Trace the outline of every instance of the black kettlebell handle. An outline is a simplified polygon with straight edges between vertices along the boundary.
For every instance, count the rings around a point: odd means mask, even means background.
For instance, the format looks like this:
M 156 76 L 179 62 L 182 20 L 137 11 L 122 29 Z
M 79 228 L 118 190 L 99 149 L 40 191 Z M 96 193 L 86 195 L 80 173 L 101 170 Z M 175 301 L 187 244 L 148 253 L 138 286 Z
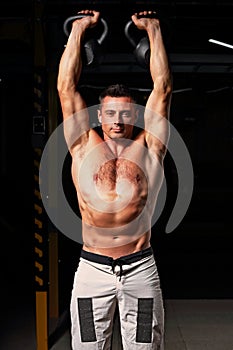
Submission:
M 136 48 L 137 44 L 130 34 L 129 33 L 129 29 L 133 23 L 131 19 L 130 22 L 129 20 L 125 26 L 124 31 L 127 38 L 134 48 Z
M 91 15 L 87 14 L 80 14 L 78 15 L 72 16 L 67 18 L 64 22 L 63 26 L 63 30 L 66 35 L 69 36 L 68 25 L 71 21 L 73 21 L 77 19 L 80 19 Z M 108 32 L 108 26 L 106 21 L 102 18 L 100 19 L 104 27 L 103 32 L 100 37 L 97 41 L 101 45 L 106 36 Z
M 125 35 L 131 44 L 134 48 L 134 54 L 138 63 L 144 68 L 148 68 L 149 67 L 150 53 L 150 47 L 149 43 L 148 36 L 145 36 L 138 41 L 140 42 L 136 42 L 133 37 L 133 36 L 130 35 L 129 30 L 134 21 L 130 20 L 125 26 L 124 32 L 125 30 Z

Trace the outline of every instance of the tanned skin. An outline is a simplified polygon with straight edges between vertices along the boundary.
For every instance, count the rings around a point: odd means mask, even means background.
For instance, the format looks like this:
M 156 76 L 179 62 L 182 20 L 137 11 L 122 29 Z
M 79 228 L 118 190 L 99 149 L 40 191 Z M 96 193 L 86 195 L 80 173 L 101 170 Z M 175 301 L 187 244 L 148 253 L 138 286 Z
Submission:
M 103 138 L 93 129 L 89 125 L 89 119 L 85 101 L 77 89 L 82 69 L 81 49 L 85 31 L 96 26 L 100 19 L 100 13 L 92 10 L 85 10 L 78 13 L 90 15 L 73 22 L 68 41 L 60 62 L 57 84 L 65 126 L 66 121 L 77 116 L 68 128 L 64 128 L 67 141 L 77 130 L 79 137 L 73 142 L 68 142 L 69 150 L 72 157 L 72 177 L 76 189 L 83 225 L 83 249 L 90 252 L 110 256 L 115 259 L 125 255 L 133 253 L 149 247 L 151 235 L 150 222 L 156 202 L 158 192 L 163 178 L 163 160 L 166 153 L 166 145 L 169 133 L 167 121 L 169 116 L 172 88 L 172 78 L 158 19 L 145 17 L 152 11 L 145 11 L 132 15 L 132 21 L 139 30 L 145 30 L 148 35 L 150 46 L 150 71 L 153 83 L 153 87 L 145 106 L 144 121 L 145 128 L 133 140 L 133 127 L 138 117 L 138 111 L 131 97 L 116 97 L 106 96 L 101 102 L 98 112 L 98 119 L 102 126 Z M 148 210 L 143 210 L 147 202 Z

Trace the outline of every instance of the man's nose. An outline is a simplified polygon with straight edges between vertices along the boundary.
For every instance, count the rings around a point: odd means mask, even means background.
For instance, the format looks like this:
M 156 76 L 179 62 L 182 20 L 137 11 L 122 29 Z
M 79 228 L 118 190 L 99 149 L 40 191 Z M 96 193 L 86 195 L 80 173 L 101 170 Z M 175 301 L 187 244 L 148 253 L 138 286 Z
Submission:
M 114 123 L 117 124 L 122 123 L 122 118 L 120 113 L 118 111 L 115 115 Z

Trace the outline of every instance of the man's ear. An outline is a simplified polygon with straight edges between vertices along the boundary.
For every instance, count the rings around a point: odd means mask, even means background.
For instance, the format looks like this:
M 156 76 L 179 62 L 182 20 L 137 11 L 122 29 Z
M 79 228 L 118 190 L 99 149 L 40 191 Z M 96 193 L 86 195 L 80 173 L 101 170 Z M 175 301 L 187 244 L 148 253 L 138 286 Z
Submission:
M 101 112 L 98 108 L 97 112 L 98 114 L 98 119 L 99 123 L 102 123 L 102 117 Z

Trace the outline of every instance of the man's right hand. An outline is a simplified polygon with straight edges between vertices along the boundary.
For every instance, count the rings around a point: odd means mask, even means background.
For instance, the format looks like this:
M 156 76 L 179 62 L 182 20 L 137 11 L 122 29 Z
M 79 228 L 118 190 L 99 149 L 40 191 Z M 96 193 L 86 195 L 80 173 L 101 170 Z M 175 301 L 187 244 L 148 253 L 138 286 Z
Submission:
M 78 19 L 73 22 L 72 26 L 80 26 L 78 27 L 83 29 L 81 30 L 85 30 L 88 28 L 93 28 L 98 22 L 100 16 L 100 12 L 92 10 L 82 10 L 77 13 L 77 15 L 86 15 L 82 18 Z
M 140 30 L 147 30 L 148 27 L 152 25 L 153 26 L 157 28 L 159 27 L 159 21 L 156 17 L 156 12 L 154 11 L 141 11 L 143 12 L 135 13 L 135 14 L 131 16 L 131 18 L 136 27 Z

